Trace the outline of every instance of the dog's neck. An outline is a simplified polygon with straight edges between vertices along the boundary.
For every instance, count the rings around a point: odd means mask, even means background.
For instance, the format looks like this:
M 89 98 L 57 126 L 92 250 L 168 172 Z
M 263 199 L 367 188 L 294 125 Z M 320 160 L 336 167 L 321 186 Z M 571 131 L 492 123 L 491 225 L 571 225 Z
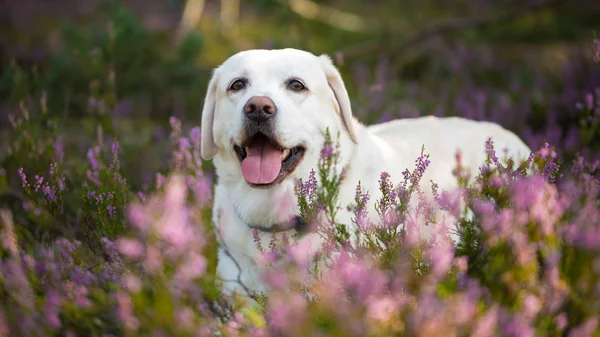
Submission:
M 293 216 L 289 221 L 278 223 L 271 224 L 267 225 L 250 223 L 244 221 L 234 205 L 233 209 L 238 218 L 242 219 L 250 229 L 257 230 L 264 233 L 279 233 L 294 230 L 300 237 L 310 232 L 310 227 L 302 217 L 298 216 Z
M 290 221 L 283 223 L 272 224 L 267 227 L 259 225 L 253 224 L 247 224 L 250 228 L 258 230 L 262 232 L 269 233 L 277 233 L 292 230 L 294 230 L 301 236 L 309 232 L 309 227 L 301 216 L 294 216 Z

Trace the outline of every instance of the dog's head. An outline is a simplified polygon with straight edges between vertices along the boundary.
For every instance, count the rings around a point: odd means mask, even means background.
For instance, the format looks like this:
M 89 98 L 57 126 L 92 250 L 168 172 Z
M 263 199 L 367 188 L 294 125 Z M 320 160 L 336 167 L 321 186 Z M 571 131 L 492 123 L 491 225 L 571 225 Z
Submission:
M 326 129 L 334 135 L 338 132 L 344 132 L 348 139 L 355 140 L 355 133 L 349 98 L 340 74 L 326 55 L 316 56 L 308 52 L 291 49 L 277 50 L 253 50 L 241 52 L 231 57 L 215 70 L 209 86 L 202 115 L 202 156 L 207 159 L 217 156 L 230 162 L 233 158 L 238 164 L 236 171 L 250 187 L 267 189 L 276 186 L 287 179 L 302 177 L 312 168 L 316 168 Z

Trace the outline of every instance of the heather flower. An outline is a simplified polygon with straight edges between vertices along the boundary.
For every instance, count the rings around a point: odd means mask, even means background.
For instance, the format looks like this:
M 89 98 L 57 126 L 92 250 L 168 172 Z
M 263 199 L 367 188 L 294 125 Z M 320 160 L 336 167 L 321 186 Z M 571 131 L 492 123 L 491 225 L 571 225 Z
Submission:
M 43 189 L 43 192 L 46 197 L 48 201 L 52 202 L 56 202 L 57 200 L 57 196 L 55 191 L 54 188 L 50 187 L 49 185 L 45 185 Z
M 415 164 L 416 162 L 415 169 L 411 172 L 407 171 L 403 172 L 405 179 L 408 177 L 410 181 L 410 186 L 417 189 L 422 178 L 426 170 L 430 163 L 428 153 L 427 155 L 423 154 L 424 148 L 423 148 L 420 156 L 416 159 Z
M 453 261 L 454 257 L 453 249 L 451 244 L 445 240 L 441 240 L 435 245 L 429 249 L 428 253 L 433 265 L 431 273 L 436 277 L 443 277 L 449 271 L 452 266 Z
M 192 309 L 186 306 L 182 308 L 178 308 L 176 312 L 175 317 L 177 324 L 185 331 L 192 331 L 194 327 L 195 323 L 195 315 Z
M 59 317 L 59 313 L 60 307 L 62 303 L 62 299 L 58 293 L 54 290 L 51 290 L 46 296 L 46 300 L 43 307 L 44 316 L 47 323 L 52 329 L 57 329 L 61 327 L 61 322 Z
M 201 277 L 205 273 L 207 265 L 206 259 L 202 256 L 196 253 L 192 252 L 186 256 L 186 258 L 183 262 L 178 268 L 173 277 L 174 286 L 176 287 L 185 288 L 188 283 L 192 281 Z
M 379 215 L 382 220 L 382 224 L 386 227 L 392 226 L 396 224 L 395 207 L 397 199 L 397 195 L 394 187 L 391 181 L 389 173 L 383 171 L 380 175 L 379 184 L 379 188 L 382 194 L 379 200 L 376 201 L 375 207 Z
M 108 205 L 107 208 L 108 213 L 110 217 L 113 217 L 115 215 L 116 209 L 113 205 Z
M 333 148 L 331 145 L 327 145 L 323 147 L 321 151 L 321 158 L 327 159 L 331 157 L 332 157 L 333 153 Z
M 129 258 L 134 259 L 141 257 L 144 251 L 144 245 L 137 240 L 125 238 L 122 238 L 117 241 L 117 245 L 121 253 L 125 256 Z
M 120 291 L 116 293 L 117 307 L 117 315 L 123 325 L 127 331 L 134 332 L 138 330 L 140 326 L 138 319 L 134 315 L 133 304 L 130 296 L 124 292 Z
M 101 147 L 97 146 L 96 147 L 90 148 L 87 153 L 87 157 L 92 170 L 96 171 L 101 168 L 100 167 L 100 162 L 99 158 L 100 152 L 100 148 Z
M 554 318 L 554 322 L 558 329 L 560 331 L 564 330 L 568 324 L 568 319 L 566 313 L 563 312 L 559 314 Z
M 19 176 L 20 176 L 23 188 L 27 189 L 29 188 L 29 184 L 27 180 L 27 178 L 24 172 L 23 168 L 19 168 L 18 171 Z
M 499 310 L 497 306 L 495 306 L 490 309 L 482 316 L 475 322 L 475 325 L 472 331 L 472 336 L 486 337 L 490 337 L 496 335 L 495 330 L 496 332 L 498 322 Z
M 56 140 L 54 143 L 54 157 L 57 162 L 63 162 L 64 160 L 64 147 L 62 142 L 60 139 L 56 139 Z
M 117 163 L 118 161 L 119 143 L 120 142 L 114 141 L 113 140 L 111 147 L 111 149 L 113 157 L 113 163 Z
M 368 229 L 370 226 L 368 218 L 368 213 L 367 209 L 369 198 L 369 194 L 362 191 L 360 183 L 356 185 L 355 195 L 355 199 L 356 205 L 353 210 L 355 217 L 353 221 L 356 223 L 359 229 L 364 230 Z
M 137 293 L 141 290 L 142 284 L 140 278 L 134 275 L 126 275 L 123 280 L 123 284 L 125 288 L 126 289 L 132 293 Z
M 370 300 L 367 305 L 367 316 L 371 319 L 375 321 L 381 322 L 385 322 L 391 319 L 397 312 L 400 306 L 400 304 L 398 300 L 386 296 L 386 297 L 377 298 L 377 297 Z
M 488 157 L 494 165 L 496 167 L 501 167 L 501 165 L 498 158 L 497 158 L 495 150 L 493 144 L 493 142 L 490 137 L 486 142 L 485 145 L 485 150 Z
M 297 294 L 282 296 L 270 296 L 268 306 L 270 315 L 269 316 L 269 327 L 275 331 L 284 332 L 287 334 L 292 334 L 297 333 L 301 330 L 305 316 L 307 303 L 303 297 Z
M 190 131 L 189 135 L 190 139 L 195 146 L 197 146 L 200 144 L 201 136 L 201 131 L 200 127 L 193 127 Z
M 594 39 L 593 42 L 592 46 L 593 50 L 593 60 L 598 63 L 600 63 L 600 39 Z

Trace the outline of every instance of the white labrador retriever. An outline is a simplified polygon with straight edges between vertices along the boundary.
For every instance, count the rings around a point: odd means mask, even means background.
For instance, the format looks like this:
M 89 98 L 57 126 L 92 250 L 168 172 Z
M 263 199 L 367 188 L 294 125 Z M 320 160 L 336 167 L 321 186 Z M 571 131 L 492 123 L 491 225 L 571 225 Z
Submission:
M 316 56 L 308 52 L 292 49 L 277 50 L 252 50 L 241 52 L 231 57 L 215 70 L 208 89 L 202 115 L 202 155 L 205 159 L 214 158 L 218 181 L 215 190 L 213 216 L 221 241 L 218 272 L 225 282 L 225 291 L 245 293 L 238 281 L 252 291 L 266 291 L 261 277 L 262 255 L 256 245 L 253 228 L 258 229 L 258 239 L 267 247 L 273 231 L 294 234 L 294 224 L 299 214 L 294 188 L 298 178 L 306 180 L 312 168 L 316 170 L 327 128 L 335 136 L 339 131 L 340 153 L 339 168 L 348 168 L 340 189 L 340 202 L 343 207 L 338 219 L 352 226 L 351 215 L 344 207 L 354 201 L 355 188 L 358 182 L 371 194 L 371 200 L 379 198 L 378 180 L 382 171 L 389 172 L 395 181 L 400 181 L 403 169 L 412 169 L 423 144 L 431 162 L 421 182 L 428 184 L 432 180 L 446 191 L 457 187 L 452 171 L 456 164 L 455 155 L 458 150 L 462 151 L 464 165 L 475 173 L 486 158 L 485 141 L 491 137 L 497 149 L 508 149 L 508 155 L 516 160 L 526 158 L 531 151 L 516 135 L 495 124 L 456 118 L 439 118 L 429 117 L 391 121 L 384 124 L 365 127 L 353 118 L 350 101 L 340 74 L 326 55 Z M 319 237 L 313 233 L 302 238 L 318 246 Z M 369 214 L 376 215 L 371 202 Z

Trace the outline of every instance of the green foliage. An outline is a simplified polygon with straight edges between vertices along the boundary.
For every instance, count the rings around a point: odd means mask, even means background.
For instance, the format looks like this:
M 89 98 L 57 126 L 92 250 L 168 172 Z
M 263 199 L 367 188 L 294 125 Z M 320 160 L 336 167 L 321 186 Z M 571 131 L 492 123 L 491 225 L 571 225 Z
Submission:
M 193 32 L 184 37 L 179 45 L 171 45 L 169 37 L 150 33 L 133 13 L 119 1 L 106 0 L 99 15 L 108 18 L 108 24 L 94 24 L 83 27 L 70 23 L 65 23 L 61 30 L 61 47 L 51 53 L 49 61 L 31 69 L 24 68 L 14 63 L 3 71 L 0 83 L 0 99 L 17 104 L 29 95 L 38 95 L 45 91 L 50 103 L 49 113 L 56 116 L 66 113 L 71 117 L 96 116 L 100 122 L 112 113 L 121 101 L 130 99 L 137 108 L 150 107 L 142 116 L 169 116 L 172 107 L 181 104 L 189 111 L 200 111 L 201 97 L 196 93 L 204 90 L 209 72 L 199 68 L 195 63 L 203 51 L 203 37 Z M 109 123 L 104 121 L 105 130 L 110 132 Z

